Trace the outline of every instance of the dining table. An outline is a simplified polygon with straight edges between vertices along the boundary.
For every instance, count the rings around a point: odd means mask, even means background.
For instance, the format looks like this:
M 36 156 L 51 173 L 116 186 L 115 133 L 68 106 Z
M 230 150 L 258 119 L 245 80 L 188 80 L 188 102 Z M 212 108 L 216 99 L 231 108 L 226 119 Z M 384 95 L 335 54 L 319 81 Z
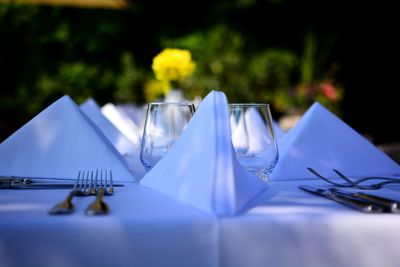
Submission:
M 92 195 L 73 197 L 74 212 L 67 214 L 51 214 L 54 206 L 71 194 L 71 188 L 36 188 L 0 189 L 0 267 L 19 267 L 148 266 L 266 267 L 338 267 L 396 267 L 400 266 L 400 224 L 399 205 L 391 212 L 361 212 L 325 197 L 302 190 L 311 187 L 324 188 L 329 184 L 310 172 L 310 166 L 329 179 L 344 182 L 333 170 L 338 170 L 351 177 L 400 175 L 399 165 L 320 104 L 316 102 L 292 129 L 278 139 L 279 158 L 270 176 L 264 181 L 253 175 L 242 166 L 231 141 L 230 119 L 227 99 L 223 92 L 213 91 L 202 101 L 183 133 L 157 164 L 149 172 L 145 171 L 139 158 L 139 148 L 133 144 L 103 116 L 99 107 L 92 100 L 79 107 L 69 96 L 63 96 L 40 113 L 0 144 L 0 177 L 33 177 L 44 179 L 66 179 L 71 183 L 81 174 L 80 170 L 96 170 L 95 178 L 102 177 L 102 170 L 108 170 L 115 183 L 113 194 L 106 194 L 104 200 L 109 208 L 107 214 L 93 215 L 84 212 L 96 197 Z M 385 185 L 383 189 L 368 190 L 369 193 L 384 193 L 400 203 L 399 185 Z M 270 146 L 275 147 L 274 134 Z
M 47 212 L 58 202 L 67 196 L 71 189 L 0 189 L 0 267 L 39 266 L 66 266 L 70 267 L 91 266 L 270 266 L 274 267 L 323 266 L 388 266 L 398 267 L 400 263 L 400 234 L 398 230 L 400 215 L 392 213 L 368 213 L 356 211 L 331 200 L 309 193 L 299 188 L 301 184 L 321 186 L 324 182 L 317 179 L 298 179 L 300 180 L 267 181 L 267 187 L 234 216 L 220 216 L 195 208 L 138 183 L 124 183 L 122 187 L 116 187 L 113 195 L 104 197 L 110 209 L 109 215 L 87 216 L 84 211 L 95 197 L 74 197 L 75 211 L 70 215 L 51 215 Z

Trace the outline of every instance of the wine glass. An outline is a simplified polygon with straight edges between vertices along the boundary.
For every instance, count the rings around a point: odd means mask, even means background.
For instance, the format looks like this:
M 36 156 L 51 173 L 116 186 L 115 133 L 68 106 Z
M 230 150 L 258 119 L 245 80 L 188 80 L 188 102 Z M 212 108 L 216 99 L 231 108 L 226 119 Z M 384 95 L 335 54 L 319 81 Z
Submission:
M 229 104 L 230 113 L 231 135 L 232 143 L 235 149 L 238 160 L 245 169 L 266 181 L 273 170 L 278 161 L 279 156 L 278 152 L 278 148 L 274 132 L 272 117 L 270 111 L 269 105 L 256 103 L 249 104 L 241 103 Z
M 153 102 L 148 105 L 147 110 L 145 123 L 141 145 L 140 155 L 140 159 L 147 172 L 148 171 L 157 164 L 157 163 L 168 151 L 179 137 L 186 127 L 194 113 L 195 109 L 194 105 L 190 103 L 178 102 Z

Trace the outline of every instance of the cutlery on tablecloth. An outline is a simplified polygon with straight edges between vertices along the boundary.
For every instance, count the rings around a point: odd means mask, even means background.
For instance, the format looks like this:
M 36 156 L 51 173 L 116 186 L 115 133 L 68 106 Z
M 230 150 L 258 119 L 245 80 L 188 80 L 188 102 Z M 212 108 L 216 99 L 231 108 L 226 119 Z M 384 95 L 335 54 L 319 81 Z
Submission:
M 96 172 L 92 171 L 79 171 L 78 176 L 75 183 L 73 188 L 68 194 L 66 198 L 62 201 L 58 203 L 47 212 L 51 215 L 69 214 L 74 211 L 74 206 L 72 201 L 75 196 L 87 196 L 96 195 L 96 200 L 88 206 L 85 212 L 86 215 L 95 215 L 106 214 L 110 211 L 108 205 L 104 202 L 103 198 L 105 194 L 109 195 L 113 195 L 114 188 L 111 170 L 110 171 L 110 175 L 107 180 L 107 171 L 104 171 L 105 175 L 103 180 L 103 170 L 100 171 L 100 175 L 97 169 Z
M 73 212 L 74 210 L 74 206 L 72 202 L 72 200 L 74 197 L 79 195 L 84 196 L 90 195 L 92 189 L 93 171 L 91 174 L 91 179 L 89 178 L 90 172 L 88 171 L 89 172 L 82 171 L 84 172 L 79 171 L 78 176 L 74 185 L 73 189 L 69 192 L 67 196 L 63 201 L 58 203 L 47 212 L 51 215 L 69 214 Z
M 381 205 L 374 202 L 347 194 L 339 193 L 333 190 L 306 185 L 300 185 L 299 187 L 304 190 L 320 196 L 324 197 L 356 210 L 368 213 L 380 213 L 384 211 L 384 207 Z
M 351 187 L 359 189 L 368 190 L 374 190 L 379 189 L 387 185 L 396 184 L 400 184 L 400 178 L 391 177 L 375 176 L 364 177 L 353 180 L 346 176 L 338 170 L 334 169 L 333 170 L 338 176 L 347 183 L 338 183 L 331 180 L 323 176 L 314 169 L 310 167 L 307 167 L 308 172 L 309 171 L 317 177 L 337 187 L 344 187 L 351 188 Z M 365 184 L 361 184 L 368 181 L 369 183 Z M 371 183 L 371 181 L 379 181 L 377 182 Z
M 84 213 L 87 215 L 102 215 L 107 214 L 109 213 L 109 209 L 108 205 L 104 202 L 104 195 L 113 195 L 114 191 L 114 188 L 112 174 L 111 169 L 109 172 L 109 176 L 107 176 L 107 171 L 104 172 L 104 180 L 103 177 L 103 172 L 101 169 L 100 175 L 100 179 L 98 179 L 98 175 L 97 171 L 96 174 L 94 184 L 94 192 L 97 192 L 96 196 L 96 200 L 88 206 Z
M 399 213 L 400 213 L 400 202 L 396 200 L 391 198 L 378 196 L 362 192 L 350 192 L 343 190 L 335 188 L 330 189 L 330 190 L 342 195 L 355 197 L 361 199 L 363 199 L 375 204 L 383 206 L 384 212 Z
M 73 182 L 67 182 L 67 180 L 55 180 L 51 179 L 47 180 L 42 179 L 30 178 L 11 177 L 9 178 L 0 178 L 0 189 L 25 189 L 30 188 L 34 189 L 34 188 L 38 189 L 53 188 L 71 188 L 75 185 L 74 184 Z
M 35 178 L 13 177 L 0 177 L 0 189 L 63 189 L 74 188 L 75 182 L 76 179 L 72 179 L 40 178 Z M 116 187 L 120 187 L 124 185 L 118 183 L 113 185 Z

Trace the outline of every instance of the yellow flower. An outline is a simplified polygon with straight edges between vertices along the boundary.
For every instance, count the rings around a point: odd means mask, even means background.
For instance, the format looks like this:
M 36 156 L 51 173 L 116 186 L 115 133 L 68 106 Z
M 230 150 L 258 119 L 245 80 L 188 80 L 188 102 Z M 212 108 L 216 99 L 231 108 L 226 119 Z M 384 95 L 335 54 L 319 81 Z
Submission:
M 181 81 L 193 74 L 196 66 L 192 60 L 190 51 L 186 50 L 166 48 L 153 59 L 152 68 L 154 72 L 157 79 L 163 81 Z
M 168 81 L 164 81 L 152 80 L 150 81 L 148 81 L 145 85 L 145 97 L 148 102 L 154 101 L 155 100 L 164 96 L 168 93 L 169 89 L 169 85 Z

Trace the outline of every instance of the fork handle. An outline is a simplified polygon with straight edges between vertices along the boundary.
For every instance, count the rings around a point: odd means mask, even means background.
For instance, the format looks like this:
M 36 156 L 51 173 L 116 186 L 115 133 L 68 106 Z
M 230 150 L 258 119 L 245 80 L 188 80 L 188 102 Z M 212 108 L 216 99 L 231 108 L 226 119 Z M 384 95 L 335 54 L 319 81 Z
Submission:
M 100 202 L 103 201 L 104 194 L 105 192 L 104 193 L 104 188 L 102 187 L 100 187 L 97 193 L 96 197 L 96 201 Z
M 78 195 L 78 190 L 71 190 L 66 199 L 66 201 L 70 202 L 71 203 L 73 198 L 77 195 Z
M 66 198 L 61 202 L 57 204 L 48 211 L 49 214 L 51 215 L 68 214 L 72 213 L 74 209 L 74 204 L 73 206 L 72 201 L 73 197 L 79 192 L 76 190 L 71 190 L 68 194 Z
M 71 190 L 68 194 L 66 198 L 65 198 L 63 202 L 60 203 L 65 203 L 65 205 L 67 205 L 71 206 L 71 208 L 73 207 L 72 200 L 74 197 L 75 196 L 77 195 L 77 191 L 75 190 Z
M 109 210 L 109 209 L 108 205 L 104 202 L 103 197 L 104 199 L 104 188 L 102 187 L 100 188 L 99 188 L 96 196 L 96 200 L 91 204 L 88 207 L 85 212 L 87 216 L 88 215 L 96 215 L 107 214 Z

